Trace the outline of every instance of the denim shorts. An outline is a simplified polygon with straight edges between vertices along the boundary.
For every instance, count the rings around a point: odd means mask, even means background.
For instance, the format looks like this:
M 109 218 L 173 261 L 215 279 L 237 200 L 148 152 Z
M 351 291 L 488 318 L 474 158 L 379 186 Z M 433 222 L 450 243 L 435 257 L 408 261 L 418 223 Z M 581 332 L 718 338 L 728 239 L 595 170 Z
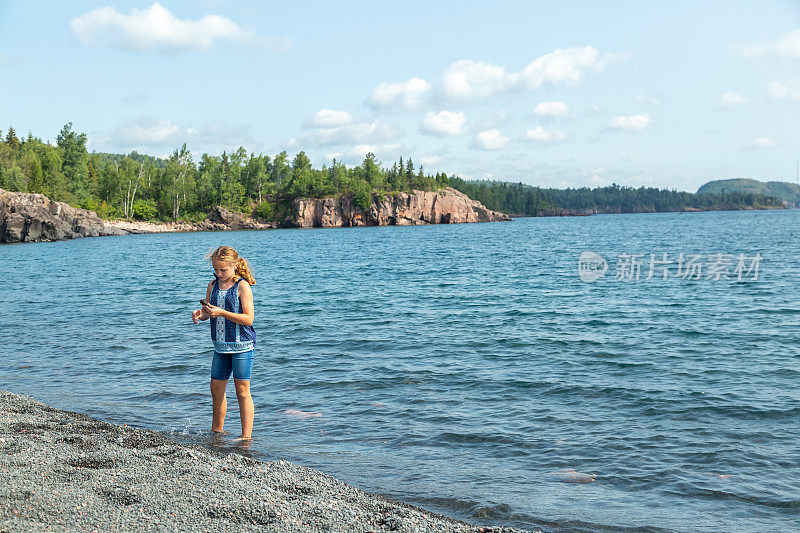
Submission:
M 235 380 L 250 380 L 254 357 L 254 350 L 238 353 L 219 353 L 215 351 L 213 356 L 211 370 L 211 379 L 218 380 L 228 380 L 232 372 Z

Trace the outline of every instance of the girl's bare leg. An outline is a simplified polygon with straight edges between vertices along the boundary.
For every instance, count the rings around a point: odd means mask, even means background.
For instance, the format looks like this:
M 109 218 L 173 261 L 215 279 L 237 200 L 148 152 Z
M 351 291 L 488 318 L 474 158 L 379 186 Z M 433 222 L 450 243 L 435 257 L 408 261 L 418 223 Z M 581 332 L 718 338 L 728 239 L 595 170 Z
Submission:
M 223 432 L 224 423 L 227 407 L 226 392 L 227 380 L 219 380 L 211 379 L 211 390 L 213 405 L 212 430 L 216 432 Z
M 241 438 L 246 439 L 250 439 L 252 434 L 252 430 L 254 415 L 254 407 L 250 391 L 250 380 L 240 380 L 234 379 L 240 414 L 242 430 Z

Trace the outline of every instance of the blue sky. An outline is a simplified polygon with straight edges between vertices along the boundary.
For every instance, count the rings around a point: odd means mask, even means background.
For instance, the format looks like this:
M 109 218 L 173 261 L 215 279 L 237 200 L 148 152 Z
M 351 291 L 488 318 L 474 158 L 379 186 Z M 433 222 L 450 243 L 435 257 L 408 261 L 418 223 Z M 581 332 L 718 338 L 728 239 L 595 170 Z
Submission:
M 318 167 L 334 158 L 357 165 L 369 150 L 388 166 L 402 154 L 429 170 L 554 187 L 619 184 L 665 187 L 692 191 L 710 179 L 743 177 L 795 181 L 795 163 L 800 157 L 800 1 L 750 2 L 403 2 L 235 2 L 231 1 L 93 2 L 24 2 L 0 0 L 0 127 L 53 140 L 64 122 L 89 135 L 89 150 L 122 152 L 137 151 L 164 156 L 186 141 L 193 153 L 220 153 L 240 146 L 264 154 L 305 151 Z

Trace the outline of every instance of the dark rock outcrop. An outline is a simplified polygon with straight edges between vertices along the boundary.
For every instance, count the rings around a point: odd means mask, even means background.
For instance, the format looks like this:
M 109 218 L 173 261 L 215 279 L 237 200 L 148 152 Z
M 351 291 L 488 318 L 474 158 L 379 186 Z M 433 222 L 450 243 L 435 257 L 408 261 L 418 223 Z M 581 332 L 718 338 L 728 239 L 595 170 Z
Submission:
M 92 211 L 72 207 L 65 203 L 52 201 L 42 194 L 11 192 L 0 189 L 0 243 L 11 243 L 53 241 L 82 237 L 113 235 L 123 235 L 127 232 L 118 228 L 108 226 Z
M 442 224 L 476 222 L 507 221 L 512 220 L 507 215 L 487 209 L 485 206 L 453 188 L 449 187 L 436 191 L 415 191 L 382 198 L 373 194 L 373 200 L 368 209 L 363 209 L 354 203 L 353 199 L 348 196 L 313 199 L 295 199 L 292 205 L 292 213 L 285 222 L 286 226 L 303 228 L 316 227 L 340 227 L 396 225 Z
M 275 226 L 272 224 L 266 224 L 257 222 L 251 219 L 245 218 L 240 214 L 229 210 L 221 206 L 216 206 L 207 214 L 206 218 L 200 225 L 200 230 L 233 230 L 256 229 L 269 229 Z

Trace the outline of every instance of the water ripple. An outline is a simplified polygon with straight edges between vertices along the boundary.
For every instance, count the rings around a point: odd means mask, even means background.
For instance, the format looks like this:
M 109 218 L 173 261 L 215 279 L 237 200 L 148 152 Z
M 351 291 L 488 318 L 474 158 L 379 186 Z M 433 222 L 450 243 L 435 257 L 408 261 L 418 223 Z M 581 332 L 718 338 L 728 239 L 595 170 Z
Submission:
M 193 442 L 203 442 L 212 417 L 208 381 L 212 353 L 207 324 L 195 326 L 188 317 L 212 272 L 201 258 L 220 243 L 233 246 L 254 265 L 258 346 L 251 387 L 256 407 L 254 455 L 292 460 L 325 470 L 359 486 L 468 520 L 560 532 L 639 531 L 786 531 L 795 529 L 800 510 L 800 406 L 800 304 L 797 293 L 800 251 L 796 245 L 800 210 L 764 212 L 626 215 L 529 219 L 500 224 L 148 235 L 0 247 L 0 266 L 6 285 L 4 306 L 17 312 L 0 312 L 0 330 L 35 332 L 20 337 L 19 349 L 5 351 L 0 385 L 61 407 L 116 421 L 158 429 Z M 602 254 L 611 264 L 619 253 L 762 253 L 762 279 L 752 282 L 671 279 L 628 282 L 609 276 L 590 285 L 577 278 L 576 256 L 586 249 Z M 227 429 L 238 430 L 237 402 L 230 384 Z M 33 271 L 46 292 L 24 290 Z

